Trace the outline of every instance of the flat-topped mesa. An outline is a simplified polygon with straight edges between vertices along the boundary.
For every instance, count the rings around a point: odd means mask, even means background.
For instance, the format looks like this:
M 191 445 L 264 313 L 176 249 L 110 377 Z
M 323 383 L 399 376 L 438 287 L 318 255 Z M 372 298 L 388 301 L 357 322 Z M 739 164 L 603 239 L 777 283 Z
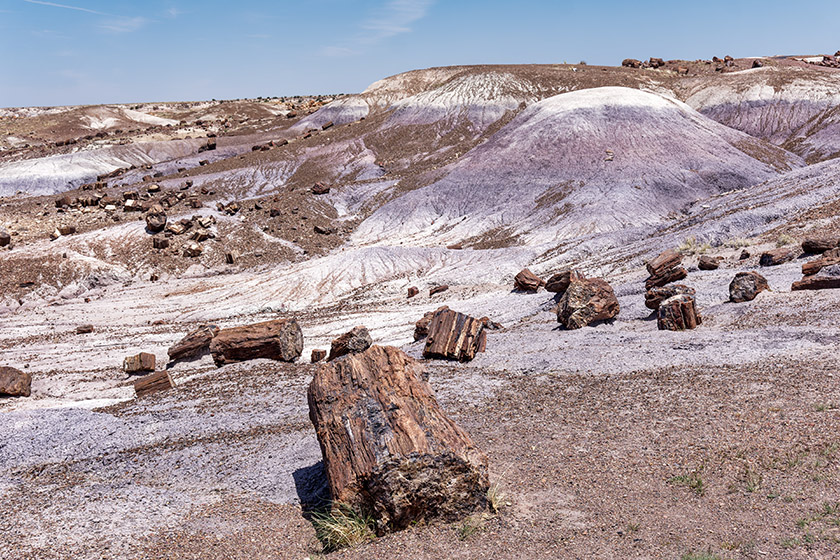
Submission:
M 645 288 L 648 290 L 654 287 L 660 287 L 675 281 L 681 280 L 687 277 L 687 270 L 680 265 L 682 261 L 682 256 L 677 250 L 668 249 L 646 263 L 647 270 L 650 275 L 645 282 Z
M 333 502 L 345 504 L 358 512 L 373 517 L 378 535 L 433 518 L 459 519 L 486 504 L 486 494 L 489 487 L 486 456 L 477 448 L 467 433 L 451 420 L 439 406 L 428 383 L 422 380 L 420 365 L 397 348 L 373 346 L 367 350 L 321 366 L 315 374 L 308 390 L 309 414 L 323 455 L 325 468 Z
M 452 310 L 444 306 L 434 312 L 428 323 L 426 341 L 423 353 L 423 358 L 439 358 L 456 360 L 464 362 L 472 360 L 478 352 L 484 351 L 486 344 L 485 322 L 467 315 Z
M 610 285 L 603 278 L 591 278 L 571 282 L 558 304 L 557 320 L 568 329 L 578 329 L 598 321 L 610 320 L 619 314 L 620 308 L 619 303 Z
M 303 337 L 302 332 L 295 318 L 280 319 L 220 330 L 210 343 L 210 351 L 217 367 L 230 363 L 260 358 L 265 358 L 281 361 L 292 362 L 299 358 L 303 349 Z

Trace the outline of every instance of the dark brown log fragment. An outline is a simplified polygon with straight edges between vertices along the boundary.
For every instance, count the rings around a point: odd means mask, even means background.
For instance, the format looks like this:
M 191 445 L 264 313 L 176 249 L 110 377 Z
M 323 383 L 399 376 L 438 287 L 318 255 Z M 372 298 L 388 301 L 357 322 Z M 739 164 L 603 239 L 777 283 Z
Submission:
M 446 308 L 436 310 L 430 321 L 426 341 L 423 353 L 424 358 L 439 358 L 469 361 L 473 359 L 481 346 L 481 336 L 484 330 L 484 323 L 480 320 Z
M 681 284 L 674 284 L 669 286 L 659 287 L 654 287 L 647 291 L 645 297 L 645 306 L 652 310 L 658 310 L 662 302 L 676 295 L 685 294 L 695 296 L 695 290 L 688 286 Z
M 687 277 L 688 273 L 684 267 L 678 266 L 676 267 L 662 271 L 655 275 L 652 275 L 646 279 L 645 285 L 646 291 L 654 287 L 660 287 L 672 282 L 681 280 Z
M 568 329 L 578 329 L 597 321 L 607 320 L 616 317 L 620 310 L 620 306 L 610 285 L 604 280 L 600 278 L 594 278 L 572 282 L 558 303 L 557 320 Z
M 545 281 L 533 274 L 529 269 L 525 268 L 516 275 L 514 279 L 514 289 L 529 292 L 537 292 L 539 288 L 545 285 Z
M 730 301 L 737 303 L 751 301 L 762 291 L 770 289 L 766 279 L 761 275 L 753 270 L 749 272 L 739 272 L 729 285 Z
M 171 361 L 195 358 L 208 351 L 211 341 L 219 332 L 219 327 L 215 325 L 203 325 L 188 334 L 168 350 L 168 354 Z
M 802 252 L 809 254 L 821 254 L 840 245 L 840 239 L 833 237 L 814 237 L 812 238 L 806 238 L 801 244 Z
M 326 361 L 331 361 L 342 356 L 353 353 L 361 353 L 368 349 L 372 344 L 372 339 L 368 330 L 363 326 L 357 326 L 332 341 L 329 355 Z
M 439 406 L 428 383 L 422 380 L 420 365 L 397 348 L 373 346 L 363 353 L 320 366 L 308 389 L 309 414 L 321 448 L 332 499 L 372 516 L 379 534 L 435 518 L 456 520 L 485 505 L 488 482 L 486 457 L 474 444 L 467 433 L 451 420 Z
M 262 358 L 291 362 L 300 357 L 303 347 L 303 337 L 300 327 L 295 318 L 273 320 L 255 324 L 221 330 L 212 340 L 210 346 L 210 351 L 217 366 L 240 361 Z
M 579 281 L 585 279 L 584 275 L 576 270 L 570 269 L 571 270 L 566 270 L 551 276 L 545 285 L 545 289 L 550 292 L 554 292 L 562 295 L 573 281 Z
M 760 255 L 759 264 L 762 267 L 779 265 L 789 261 L 793 260 L 799 256 L 800 252 L 799 248 L 795 247 L 783 247 L 765 252 Z
M 142 352 L 133 356 L 129 356 L 124 359 L 123 366 L 124 371 L 130 375 L 139 373 L 154 372 L 156 365 L 156 358 L 154 354 Z
M 703 321 L 696 309 L 695 299 L 693 295 L 681 294 L 672 297 L 662 302 L 658 310 L 657 325 L 659 330 L 669 330 L 676 331 L 695 329 Z
M 148 394 L 173 388 L 175 385 L 169 373 L 164 370 L 144 376 L 135 380 L 134 385 L 135 393 L 138 398 Z
M 31 374 L 15 368 L 9 367 L 0 367 L 0 396 L 27 397 L 31 396 Z

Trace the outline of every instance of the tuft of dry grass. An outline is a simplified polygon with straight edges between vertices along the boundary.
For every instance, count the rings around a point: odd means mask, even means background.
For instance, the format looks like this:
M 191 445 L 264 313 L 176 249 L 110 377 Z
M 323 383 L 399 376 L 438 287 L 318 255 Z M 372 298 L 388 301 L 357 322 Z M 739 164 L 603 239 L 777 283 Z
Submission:
M 711 244 L 698 241 L 695 236 L 689 236 L 683 240 L 683 241 L 677 248 L 679 252 L 685 255 L 704 254 L 708 252 L 711 248 Z
M 349 504 L 335 503 L 327 512 L 317 512 L 312 514 L 312 522 L 315 528 L 316 536 L 323 546 L 326 553 L 343 548 L 354 547 L 373 540 L 376 536 L 372 528 L 373 522 L 371 518 L 358 514 Z

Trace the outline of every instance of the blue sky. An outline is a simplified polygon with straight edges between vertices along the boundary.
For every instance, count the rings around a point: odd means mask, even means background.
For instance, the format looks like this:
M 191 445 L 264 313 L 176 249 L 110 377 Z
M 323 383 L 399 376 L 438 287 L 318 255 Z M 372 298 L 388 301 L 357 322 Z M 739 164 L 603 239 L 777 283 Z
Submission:
M 701 58 L 782 54 L 835 53 L 840 47 L 840 1 L 814 1 L 806 5 L 777 1 L 636 2 L 605 0 L 590 2 L 395 0 L 248 0 L 230 1 L 150 0 L 142 2 L 87 0 L 0 0 L 0 106 L 17 106 L 187 100 L 356 92 L 383 77 L 411 69 L 458 64 L 586 62 L 616 65 L 625 57 Z

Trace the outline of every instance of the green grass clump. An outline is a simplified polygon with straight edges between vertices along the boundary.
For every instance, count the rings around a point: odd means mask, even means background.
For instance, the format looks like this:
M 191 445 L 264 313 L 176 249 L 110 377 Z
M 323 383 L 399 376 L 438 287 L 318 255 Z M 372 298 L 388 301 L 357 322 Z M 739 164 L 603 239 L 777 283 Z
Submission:
M 688 474 L 675 476 L 667 480 L 667 482 L 673 485 L 686 487 L 690 489 L 699 496 L 703 496 L 705 493 L 705 485 L 699 472 L 693 472 Z

